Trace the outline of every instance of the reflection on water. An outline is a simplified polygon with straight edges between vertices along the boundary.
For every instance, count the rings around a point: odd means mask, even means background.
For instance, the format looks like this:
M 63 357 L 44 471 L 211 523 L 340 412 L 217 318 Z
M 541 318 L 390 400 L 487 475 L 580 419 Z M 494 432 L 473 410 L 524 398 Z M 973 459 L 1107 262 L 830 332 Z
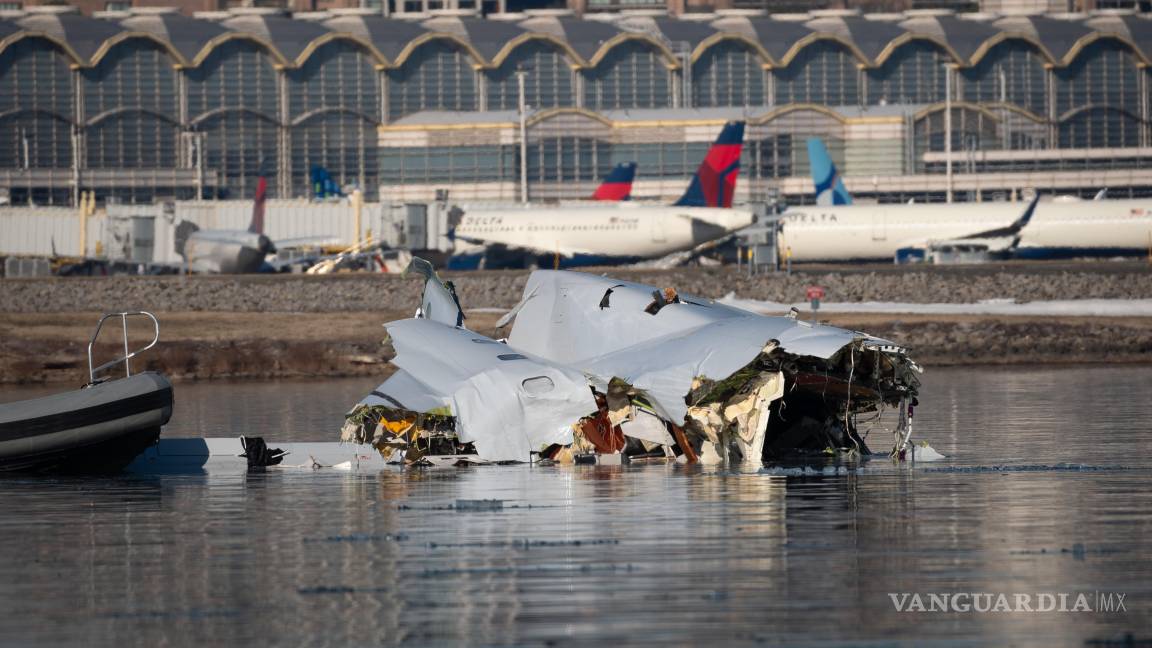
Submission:
M 1085 640 L 1152 635 L 1152 495 L 1149 484 L 1152 443 L 1152 368 L 1069 368 L 929 371 L 915 427 L 957 466 L 1084 464 L 1127 468 L 1090 472 L 932 472 L 904 467 L 858 475 L 801 478 L 717 472 L 668 465 L 554 468 L 514 466 L 358 474 L 304 471 L 101 479 L 1 479 L 0 488 L 0 642 L 16 645 L 73 643 L 366 645 L 371 644 L 643 643 L 656 645 L 728 642 L 809 643 L 1084 645 Z M 333 439 L 341 415 L 374 381 L 331 381 L 317 384 L 179 385 L 171 436 L 261 433 L 276 440 Z M 1126 592 L 1127 613 L 897 613 L 889 592 L 1093 592 Z M 456 499 L 500 499 L 505 507 L 498 512 L 456 512 Z

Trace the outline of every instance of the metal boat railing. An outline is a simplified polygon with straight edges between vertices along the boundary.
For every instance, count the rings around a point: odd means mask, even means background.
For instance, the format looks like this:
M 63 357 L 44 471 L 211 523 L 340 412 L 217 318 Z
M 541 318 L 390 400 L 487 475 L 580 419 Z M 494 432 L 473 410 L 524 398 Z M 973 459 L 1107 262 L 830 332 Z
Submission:
M 96 374 L 121 363 L 125 365 L 126 377 L 131 376 L 130 369 L 130 359 L 152 348 L 157 344 L 159 336 L 159 324 L 157 319 L 152 313 L 144 311 L 127 311 L 129 312 L 109 313 L 105 314 L 101 317 L 88 345 L 89 382 L 94 384 Z M 118 317 L 122 320 L 124 355 L 97 367 L 93 368 L 93 347 L 101 331 L 103 324 L 109 319 Z M 133 316 L 146 317 L 151 320 L 154 326 L 154 338 L 150 343 L 143 347 L 130 352 L 128 338 L 128 318 Z

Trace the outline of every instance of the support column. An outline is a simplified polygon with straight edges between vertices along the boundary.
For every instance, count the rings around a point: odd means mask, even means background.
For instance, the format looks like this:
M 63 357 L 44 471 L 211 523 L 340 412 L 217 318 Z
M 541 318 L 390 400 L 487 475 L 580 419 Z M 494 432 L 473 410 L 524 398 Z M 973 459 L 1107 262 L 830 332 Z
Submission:
M 1152 90 L 1152 80 L 1149 79 L 1152 74 L 1152 69 L 1144 65 L 1139 66 L 1138 89 L 1141 100 L 1141 115 L 1143 122 L 1141 132 L 1141 139 L 1140 146 L 1145 147 L 1152 146 L 1152 99 L 1149 95 Z
M 953 128 L 952 119 L 952 66 L 945 64 L 946 75 L 945 126 L 946 183 L 946 203 L 953 203 L 953 182 L 952 139 Z
M 277 169 L 277 187 L 276 197 L 281 199 L 291 197 L 291 158 L 290 115 L 287 85 L 287 70 L 279 66 L 277 73 L 278 93 L 279 97 Z
M 84 93 L 83 78 L 79 67 L 73 66 L 73 106 L 74 120 L 72 128 L 71 146 L 72 150 L 71 206 L 78 207 L 80 202 L 85 153 L 84 149 L 86 112 L 84 105 Z M 31 202 L 31 192 L 28 200 Z
M 1049 123 L 1048 127 L 1049 137 L 1048 149 L 1059 149 L 1059 137 L 1057 121 L 1056 90 L 1056 80 L 1054 68 L 1051 64 L 1045 64 L 1045 112 Z
M 573 103 L 576 108 L 583 108 L 585 103 L 584 98 L 585 79 L 579 68 L 571 67 L 573 95 Z
M 475 86 L 477 89 L 477 106 L 479 112 L 485 112 L 489 110 L 488 90 L 488 79 L 480 67 L 474 68 L 475 80 Z

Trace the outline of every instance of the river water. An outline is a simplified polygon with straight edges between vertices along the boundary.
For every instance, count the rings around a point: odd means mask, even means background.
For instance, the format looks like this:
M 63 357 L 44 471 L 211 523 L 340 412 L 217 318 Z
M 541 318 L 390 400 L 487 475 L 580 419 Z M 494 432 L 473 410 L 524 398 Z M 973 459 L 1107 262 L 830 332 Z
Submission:
M 949 458 L 912 467 L 873 459 L 858 473 L 829 476 L 787 476 L 777 466 L 752 474 L 670 465 L 615 467 L 482 467 L 361 473 L 291 471 L 89 479 L 2 478 L 0 487 L 0 645 L 346 645 L 801 644 L 835 646 L 942 645 L 1152 645 L 1152 624 L 1152 366 L 929 370 L 916 420 L 916 433 Z M 164 436 L 261 434 L 270 440 L 335 440 L 342 413 L 376 381 L 342 381 L 177 385 L 177 411 Z M 896 602 L 962 592 L 1007 597 L 1016 611 L 898 611 Z M 1035 608 L 1041 593 L 1065 594 L 1065 610 L 1083 593 L 1092 611 L 1025 611 L 1013 597 L 1026 594 Z M 502 510 L 465 511 L 452 508 L 458 499 L 501 499 Z M 44 390 L 8 389 L 2 399 L 28 397 Z M 873 431 L 873 450 L 885 449 L 888 435 Z

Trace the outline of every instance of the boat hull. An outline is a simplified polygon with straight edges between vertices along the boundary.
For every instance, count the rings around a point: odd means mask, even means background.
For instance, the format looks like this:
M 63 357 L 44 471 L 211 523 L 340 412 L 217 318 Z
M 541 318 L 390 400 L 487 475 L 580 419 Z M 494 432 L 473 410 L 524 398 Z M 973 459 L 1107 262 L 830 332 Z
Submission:
M 158 439 L 162 427 L 171 418 L 173 399 L 171 384 L 163 376 L 153 373 L 144 373 L 83 389 L 31 400 L 0 405 L 0 472 L 77 473 L 105 473 L 119 471 Z

